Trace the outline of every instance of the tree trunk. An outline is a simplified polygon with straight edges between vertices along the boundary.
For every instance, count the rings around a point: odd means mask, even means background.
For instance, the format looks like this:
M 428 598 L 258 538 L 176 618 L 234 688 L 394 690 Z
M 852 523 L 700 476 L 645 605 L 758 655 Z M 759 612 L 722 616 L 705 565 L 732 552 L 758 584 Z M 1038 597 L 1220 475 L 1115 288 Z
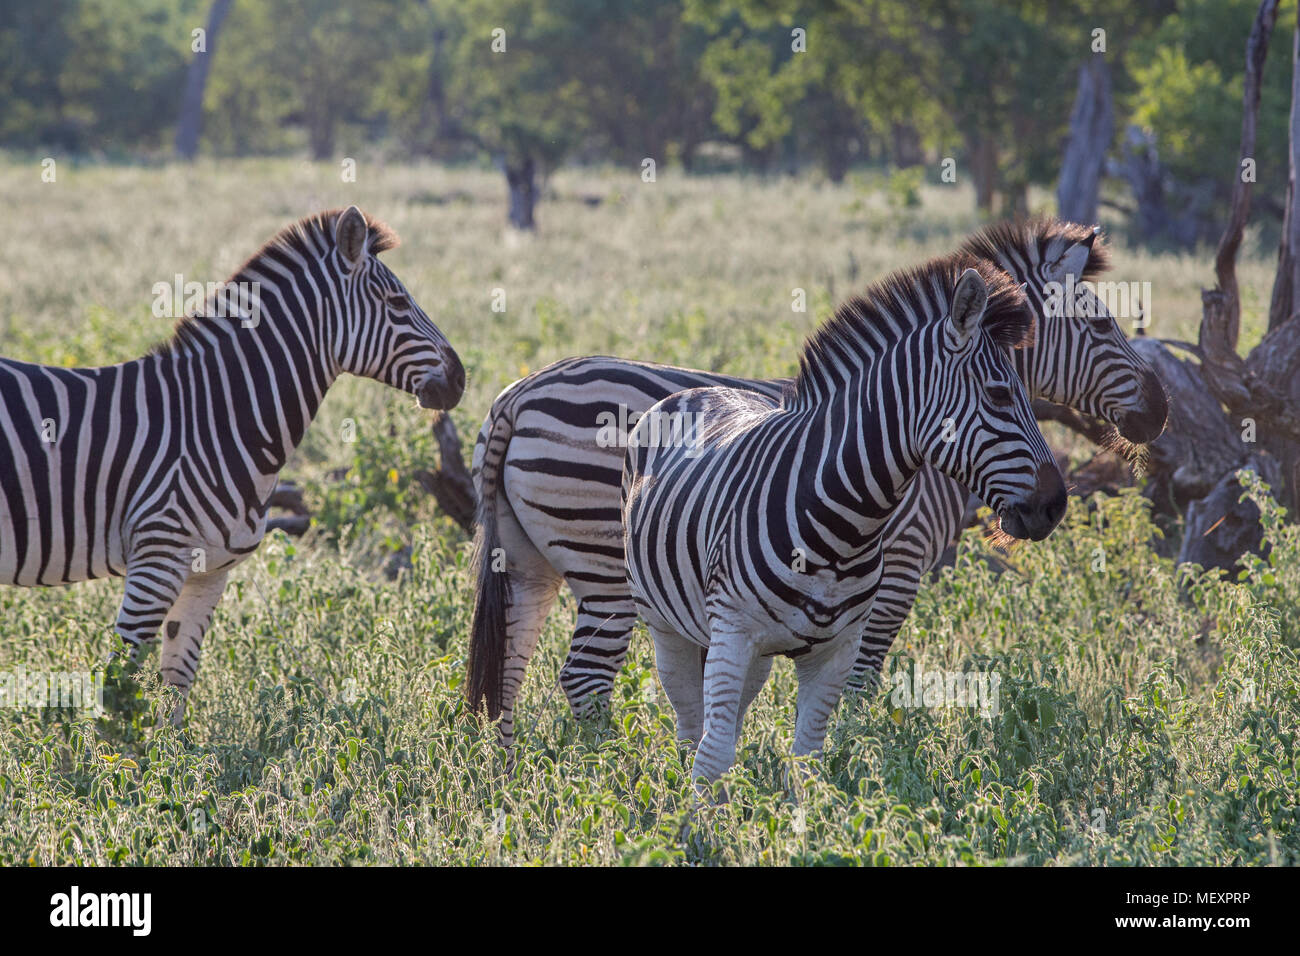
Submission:
M 924 154 L 919 133 L 912 125 L 903 123 L 894 123 L 891 128 L 892 147 L 891 151 L 893 164 L 900 168 L 907 168 L 920 165 L 924 162 Z
M 1300 196 L 1297 192 L 1297 167 L 1300 163 L 1300 6 L 1297 10 L 1297 29 L 1294 35 L 1292 100 L 1290 116 L 1289 178 L 1277 266 L 1269 316 L 1269 331 L 1275 329 L 1290 319 L 1297 309 L 1296 297 L 1300 289 Z
M 192 160 L 197 153 L 202 121 L 202 106 L 212 58 L 215 52 L 219 32 L 233 0 L 212 0 L 205 37 L 205 52 L 195 53 L 188 70 L 178 120 L 174 143 L 175 154 L 181 159 Z
M 1058 214 L 1064 220 L 1088 224 L 1096 222 L 1100 182 L 1106 156 L 1114 131 L 1114 118 L 1109 68 L 1104 54 L 1094 54 L 1080 66 L 1078 85 L 1058 187 Z
M 323 112 L 312 117 L 309 128 L 309 142 L 313 159 L 317 161 L 323 161 L 331 159 L 334 153 L 334 145 L 335 127 L 333 119 L 327 113 Z
M 446 103 L 444 68 L 444 53 L 446 37 L 446 31 L 442 26 L 434 27 L 432 35 L 432 52 L 428 78 L 428 94 L 424 109 L 424 118 L 423 127 L 432 131 L 429 141 L 429 151 L 433 156 L 446 155 L 447 149 L 446 142 L 452 138 L 451 124 Z
M 1153 137 L 1136 126 L 1129 126 L 1124 136 L 1120 173 L 1128 181 L 1137 209 L 1134 226 L 1140 239 L 1148 240 L 1167 234 L 1170 230 L 1170 219 L 1164 197 L 1164 174 L 1159 162 Z
M 514 161 L 507 159 L 505 169 L 509 193 L 509 222 L 514 227 L 523 230 L 535 230 L 534 210 L 536 201 L 535 164 L 531 155 L 526 155 Z
M 995 196 L 996 171 L 996 145 L 991 138 L 982 134 L 975 134 L 967 137 L 967 143 L 976 196 L 977 210 L 986 215 L 991 215 Z

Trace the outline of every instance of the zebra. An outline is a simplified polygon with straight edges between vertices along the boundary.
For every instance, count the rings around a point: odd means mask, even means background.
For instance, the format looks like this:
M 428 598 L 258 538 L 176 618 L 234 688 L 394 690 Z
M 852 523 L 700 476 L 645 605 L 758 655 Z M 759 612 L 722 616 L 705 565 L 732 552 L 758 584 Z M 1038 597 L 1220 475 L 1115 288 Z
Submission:
M 575 716 L 587 717 L 606 701 L 626 654 L 636 614 L 625 580 L 618 493 L 627 425 L 664 397 L 684 389 L 713 386 L 745 388 L 777 401 L 790 380 L 753 380 L 600 356 L 562 360 L 507 387 L 496 399 L 478 436 L 472 465 L 479 493 L 477 594 L 472 629 L 468 688 L 471 701 L 498 718 L 503 741 L 513 741 L 515 698 L 560 585 L 567 582 L 578 601 L 577 620 L 560 681 Z M 1147 443 L 1161 431 L 1168 411 L 1164 391 L 1151 368 L 1139 358 L 1087 282 L 1109 269 L 1109 250 L 1096 228 L 1049 218 L 987 226 L 963 243 L 961 250 L 994 262 L 1024 284 L 1037 318 L 1036 344 L 1013 352 L 1018 374 L 1031 395 L 1065 404 L 1112 423 L 1115 442 Z M 884 569 L 851 683 L 858 688 L 872 683 L 925 575 L 961 528 L 969 493 L 951 478 L 925 465 L 886 526 Z M 1070 278 L 1078 300 L 1074 310 L 1052 309 L 1047 290 Z M 617 441 L 599 441 L 601 420 L 615 420 Z
M 303 437 L 330 386 L 342 372 L 365 376 L 414 395 L 422 407 L 453 408 L 464 391 L 465 369 L 445 337 L 378 256 L 399 241 L 392 230 L 353 207 L 310 215 L 276 234 L 212 295 L 202 313 L 179 319 L 172 336 L 140 358 L 104 368 L 58 368 L 0 358 L 0 583 L 27 587 L 61 585 L 110 576 L 126 577 L 115 629 L 132 659 L 162 631 L 161 671 L 164 682 L 180 691 L 171 722 L 180 727 L 204 636 L 231 569 L 253 553 L 265 534 L 268 504 L 280 471 Z
M 794 753 L 803 756 L 821 750 L 828 718 L 849 678 L 881 574 L 885 525 L 924 461 L 969 487 L 998 514 L 1001 532 L 1017 539 L 1043 540 L 1065 515 L 1066 487 L 1006 350 L 1024 342 L 1032 332 L 1034 318 L 1013 278 L 985 260 L 956 254 L 889 276 L 839 308 L 803 348 L 798 376 L 777 402 L 749 390 L 717 387 L 686 390 L 660 401 L 641 418 L 628 440 L 621 490 L 628 589 L 654 640 L 659 680 L 678 716 L 678 737 L 696 749 L 691 776 L 713 782 L 732 766 L 740 722 L 779 654 L 794 660 L 798 681 Z M 656 424 L 666 421 L 690 425 L 671 434 L 656 434 Z

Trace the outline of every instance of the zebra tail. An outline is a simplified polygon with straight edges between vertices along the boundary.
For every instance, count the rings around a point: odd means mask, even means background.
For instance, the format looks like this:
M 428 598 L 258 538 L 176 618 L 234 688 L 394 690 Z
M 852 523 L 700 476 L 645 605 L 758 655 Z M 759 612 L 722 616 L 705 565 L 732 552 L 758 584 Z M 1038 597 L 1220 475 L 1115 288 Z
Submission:
M 467 666 L 467 697 L 472 712 L 480 712 L 485 703 L 489 719 L 496 720 L 501 714 L 505 655 L 507 646 L 507 610 L 510 600 L 510 586 L 505 566 L 497 560 L 503 554 L 497 524 L 497 497 L 512 426 L 507 412 L 497 418 L 490 432 L 479 476 L 480 486 L 473 559 L 478 569 Z

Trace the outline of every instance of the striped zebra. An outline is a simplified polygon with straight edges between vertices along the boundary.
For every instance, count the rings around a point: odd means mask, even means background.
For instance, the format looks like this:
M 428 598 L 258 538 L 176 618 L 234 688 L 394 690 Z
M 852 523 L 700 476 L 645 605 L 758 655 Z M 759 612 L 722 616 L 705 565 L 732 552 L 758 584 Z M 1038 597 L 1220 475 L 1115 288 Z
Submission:
M 396 234 L 355 207 L 307 217 L 272 237 L 208 302 L 204 314 L 181 319 L 171 339 L 137 360 L 99 368 L 57 368 L 0 358 L 0 582 L 21 586 L 60 585 L 108 576 L 126 576 L 116 630 L 135 659 L 142 645 L 162 633 L 161 673 L 181 693 L 171 718 L 179 727 L 204 635 L 231 569 L 256 549 L 265 532 L 268 502 L 282 467 L 302 439 L 329 387 L 342 371 L 365 376 L 415 395 L 424 408 L 448 409 L 460 401 L 465 371 L 454 349 L 377 255 L 397 244 Z
M 712 386 L 746 388 L 776 401 L 788 380 L 749 380 L 612 358 L 566 358 L 513 384 L 497 398 L 483 426 L 474 453 L 474 473 L 480 492 L 478 593 L 474 617 L 469 688 L 472 702 L 487 702 L 489 715 L 500 715 L 503 740 L 512 740 L 515 697 L 560 584 L 567 582 L 578 601 L 577 622 L 560 681 L 575 715 L 586 716 L 607 698 L 626 653 L 636 613 L 626 586 L 618 492 L 622 469 L 624 429 L 656 402 L 683 389 Z M 989 226 L 963 243 L 962 251 L 991 260 L 1021 282 L 1038 317 L 1036 344 L 1013 353 L 1019 375 L 1030 394 L 1065 404 L 1113 423 L 1126 440 L 1145 443 L 1161 431 L 1167 410 L 1164 392 L 1151 369 L 1132 350 L 1103 303 L 1086 284 L 1108 268 L 1109 254 L 1093 228 L 1049 219 Z M 853 676 L 857 684 L 875 675 L 912 604 L 922 578 L 961 528 L 969 492 L 943 474 L 926 465 L 909 487 L 905 501 L 890 518 L 885 536 L 885 567 Z M 1071 278 L 1078 301 L 1074 310 L 1049 308 L 1048 289 Z M 617 442 L 599 424 L 613 419 Z
M 774 655 L 791 657 L 798 680 L 794 753 L 801 756 L 821 750 L 828 719 L 850 676 L 882 571 L 885 524 L 924 461 L 970 488 L 997 513 L 1002 532 L 1018 539 L 1042 540 L 1066 512 L 1066 488 L 1007 352 L 1031 336 L 1034 318 L 1013 278 L 985 260 L 957 254 L 888 277 L 840 307 L 803 348 L 798 376 L 778 402 L 747 389 L 711 387 L 678 392 L 649 409 L 629 437 L 621 488 L 627 574 L 632 597 L 654 640 L 659 679 L 677 714 L 679 738 L 696 747 L 692 776 L 714 781 L 731 767 L 743 714 L 768 677 Z

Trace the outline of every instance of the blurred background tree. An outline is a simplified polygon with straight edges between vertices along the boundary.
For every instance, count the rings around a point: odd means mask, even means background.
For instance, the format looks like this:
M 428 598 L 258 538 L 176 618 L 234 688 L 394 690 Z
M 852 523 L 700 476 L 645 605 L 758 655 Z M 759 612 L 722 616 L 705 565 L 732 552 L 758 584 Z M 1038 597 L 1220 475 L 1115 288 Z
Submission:
M 126 14 L 116 0 L 8 0 L 0 10 L 0 147 L 133 159 L 195 155 L 303 154 L 329 161 L 366 150 L 446 161 L 495 163 L 506 177 L 510 222 L 529 229 L 548 172 L 563 162 L 678 163 L 688 170 L 732 166 L 776 175 L 815 168 L 837 183 L 855 170 L 917 167 L 937 183 L 946 170 L 973 184 L 977 208 L 987 216 L 1030 212 L 1030 187 L 1055 187 L 1063 170 L 1084 195 L 1061 191 L 1061 203 L 1086 212 L 1100 204 L 1127 212 L 1135 237 L 1159 244 L 1190 245 L 1216 236 L 1225 214 L 1240 113 L 1244 47 L 1257 0 L 1060 0 L 865 0 L 832 4 L 810 0 L 376 0 L 354 5 L 325 0 L 137 0 Z M 1256 202 L 1273 229 L 1285 205 L 1290 58 L 1280 53 L 1267 60 L 1262 92 Z M 1283 4 L 1271 46 L 1289 51 L 1295 0 Z M 213 32 L 205 63 L 190 47 L 197 27 Z

